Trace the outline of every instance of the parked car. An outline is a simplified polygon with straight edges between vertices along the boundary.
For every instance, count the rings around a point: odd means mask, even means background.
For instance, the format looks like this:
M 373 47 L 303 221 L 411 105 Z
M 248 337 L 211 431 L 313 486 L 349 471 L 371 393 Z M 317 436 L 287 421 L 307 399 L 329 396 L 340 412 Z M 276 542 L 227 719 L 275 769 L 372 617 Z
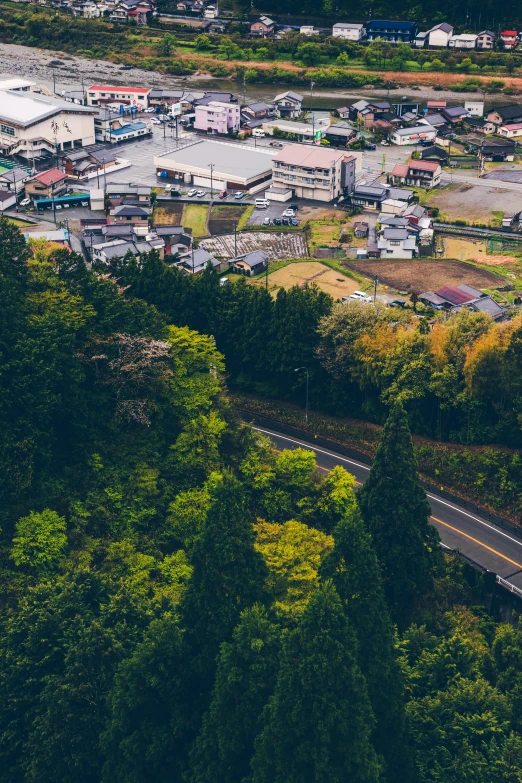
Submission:
M 293 217 L 289 219 L 289 221 L 290 225 L 295 226 L 299 226 L 300 221 L 298 220 L 294 217 Z
M 292 209 L 288 208 L 283 212 L 282 217 L 290 217 L 288 218 L 294 217 L 294 212 Z
M 282 225 L 288 226 L 289 224 L 290 226 L 289 218 L 287 217 L 283 217 L 281 220 Z
M 235 194 L 234 198 L 237 200 L 243 199 L 245 195 L 245 193 L 241 191 L 237 191 Z
M 261 198 L 255 200 L 255 204 L 256 208 L 262 209 L 267 208 L 270 206 L 270 202 L 266 199 Z
M 365 145 L 365 149 L 368 150 L 376 150 L 377 148 L 377 147 L 374 143 L 366 142 Z
M 296 204 L 290 204 L 292 205 L 288 205 L 287 209 L 292 210 L 295 214 L 299 210 L 299 206 Z
M 266 217 L 263 221 L 263 225 L 269 225 L 271 224 L 271 220 L 270 217 Z
M 20 202 L 20 206 L 22 207 L 26 207 L 30 205 L 31 203 L 31 199 L 29 198 L 25 198 Z
M 390 146 L 390 143 L 388 141 L 384 140 L 383 140 L 380 142 L 381 146 Z
M 196 195 L 198 197 L 196 198 L 201 198 L 205 196 L 205 191 L 199 190 Z
M 271 141 L 273 142 L 270 142 L 270 146 L 280 148 L 284 147 L 283 146 L 283 144 L 279 142 L 275 141 Z
M 281 225 L 281 219 L 279 218 L 274 218 L 273 220 L 273 224 L 276 225 Z
M 143 109 L 144 113 L 154 113 L 156 112 L 156 108 L 154 107 L 149 107 L 144 110 Z
M 265 133 L 263 129 L 261 128 L 254 128 L 252 132 L 252 135 L 255 137 L 261 138 L 265 137 Z
M 197 191 L 196 189 L 192 189 L 188 191 L 187 196 L 191 198 L 192 198 L 197 195 Z
M 222 277 L 219 282 L 221 287 L 225 285 L 229 282 L 229 278 L 227 277 Z
M 360 291 L 356 291 L 349 295 L 348 299 L 354 301 L 359 301 L 369 303 L 372 301 L 370 295 Z M 345 298 L 343 296 L 343 301 Z
M 219 194 L 219 198 L 222 199 L 226 198 L 228 194 L 227 190 L 222 190 Z

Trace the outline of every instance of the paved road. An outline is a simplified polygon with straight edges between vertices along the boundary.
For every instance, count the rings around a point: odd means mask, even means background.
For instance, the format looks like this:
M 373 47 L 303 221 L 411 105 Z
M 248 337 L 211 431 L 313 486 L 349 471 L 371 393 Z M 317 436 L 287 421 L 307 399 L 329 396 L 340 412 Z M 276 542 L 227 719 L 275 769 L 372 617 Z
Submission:
M 515 587 L 522 588 L 522 539 L 502 530 L 486 519 L 428 492 L 427 496 L 431 506 L 432 514 L 431 520 L 439 532 L 443 545 L 452 549 L 457 549 L 479 564 L 512 583 Z M 317 467 L 327 472 L 337 465 L 341 465 L 355 477 L 358 483 L 363 483 L 369 475 L 370 468 L 357 460 L 345 457 L 327 449 L 317 447 L 300 439 L 255 426 L 254 429 L 268 436 L 278 449 L 303 447 L 312 450 L 316 455 Z

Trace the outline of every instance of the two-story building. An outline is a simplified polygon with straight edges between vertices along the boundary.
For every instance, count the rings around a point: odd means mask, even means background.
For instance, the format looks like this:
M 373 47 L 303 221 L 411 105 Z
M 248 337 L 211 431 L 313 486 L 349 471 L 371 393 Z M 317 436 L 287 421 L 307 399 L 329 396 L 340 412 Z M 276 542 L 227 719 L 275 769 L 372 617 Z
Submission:
M 416 22 L 389 20 L 371 20 L 366 23 L 366 33 L 368 40 L 372 41 L 378 39 L 382 39 L 391 43 L 403 43 L 412 44 L 415 40 L 418 30 Z
M 344 23 L 340 22 L 333 25 L 332 30 L 332 36 L 346 40 L 357 42 L 363 39 L 366 34 L 366 30 L 363 24 L 351 23 Z
M 262 16 L 250 25 L 250 31 L 251 35 L 258 37 L 268 37 L 274 35 L 276 27 L 275 22 L 266 16 Z
M 194 128 L 208 133 L 225 135 L 229 133 L 237 133 L 240 128 L 240 109 L 238 105 L 213 101 L 206 105 L 197 105 L 195 108 L 195 115 Z
M 487 113 L 487 120 L 495 125 L 499 127 L 506 124 L 522 122 L 522 105 L 518 104 L 509 104 L 504 106 L 496 107 Z
M 94 143 L 94 116 L 96 112 L 91 108 L 72 104 L 50 96 L 41 95 L 30 92 L 8 91 L 0 92 L 0 144 L 5 154 L 19 155 L 31 161 L 49 153 L 52 155 L 59 151 L 85 146 Z
M 46 198 L 54 198 L 65 195 L 67 191 L 66 181 L 67 175 L 62 171 L 56 168 L 52 168 L 45 171 L 40 172 L 29 179 L 25 181 L 25 189 L 26 197 L 35 200 Z
M 292 189 L 296 197 L 328 202 L 352 191 L 355 186 L 356 176 L 361 169 L 361 154 L 318 147 L 311 147 L 298 144 L 291 144 L 282 149 L 273 160 L 272 177 L 274 187 Z
M 390 181 L 395 185 L 406 185 L 430 189 L 436 187 L 440 184 L 442 170 L 439 162 L 432 160 L 413 160 L 407 164 L 396 164 L 392 170 L 390 176 Z
M 277 116 L 284 119 L 297 119 L 300 115 L 302 111 L 302 104 L 304 99 L 302 95 L 292 91 L 288 91 L 283 93 L 276 95 L 273 101 L 273 105 Z
M 111 209 L 125 204 L 147 207 L 151 205 L 151 187 L 146 185 L 136 184 L 112 183 L 108 183 L 106 187 L 106 195 L 109 200 Z
M 517 32 L 514 30 L 507 30 L 500 33 L 500 42 L 505 50 L 511 50 L 517 47 L 519 41 Z
M 431 28 L 427 33 L 429 47 L 443 48 L 447 48 L 450 40 L 454 32 L 453 26 L 448 23 L 444 22 Z
M 437 129 L 431 125 L 423 124 L 412 127 L 396 129 L 390 134 L 390 141 L 394 144 L 401 146 L 416 144 L 422 141 L 434 141 L 437 135 Z
M 377 241 L 377 245 L 381 257 L 394 258 L 414 258 L 417 254 L 417 233 L 406 227 L 392 227 L 386 226 L 379 231 Z
M 129 204 L 122 204 L 111 209 L 109 219 L 109 224 L 125 223 L 129 223 L 135 226 L 140 226 L 147 227 L 149 223 L 150 209 L 147 207 Z
M 477 35 L 476 49 L 487 50 L 491 50 L 495 48 L 496 37 L 495 33 L 489 30 L 484 30 Z
M 134 106 L 138 109 L 142 110 L 148 107 L 148 96 L 151 89 L 147 88 L 121 87 L 109 85 L 91 85 L 87 91 L 87 106 L 102 106 L 108 103 L 117 103 L 129 106 Z

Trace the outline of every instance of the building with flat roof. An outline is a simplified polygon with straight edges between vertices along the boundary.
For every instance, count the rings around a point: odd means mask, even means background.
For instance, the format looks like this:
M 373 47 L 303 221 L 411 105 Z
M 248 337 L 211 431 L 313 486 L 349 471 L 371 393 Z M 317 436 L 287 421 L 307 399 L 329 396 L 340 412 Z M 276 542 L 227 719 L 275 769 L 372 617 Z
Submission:
M 142 109 L 147 108 L 148 104 L 148 96 L 150 92 L 150 88 L 140 88 L 126 87 L 107 85 L 92 85 L 87 90 L 87 106 L 97 106 L 109 103 L 119 103 L 125 105 L 135 106 Z
M 194 127 L 197 130 L 202 130 L 212 134 L 222 134 L 226 135 L 229 132 L 237 132 L 240 128 L 240 109 L 239 105 L 215 101 L 211 101 L 206 105 L 196 105 Z
M 292 188 L 295 196 L 325 202 L 329 202 L 343 194 L 350 193 L 355 187 L 356 174 L 361 170 L 361 153 L 350 152 L 319 147 L 294 144 L 287 146 L 277 154 L 273 162 L 273 182 L 278 188 Z
M 178 149 L 172 150 L 154 158 L 154 164 L 158 174 L 165 171 L 168 176 L 180 179 L 198 186 L 211 187 L 211 164 L 213 167 L 212 184 L 215 190 L 231 189 L 255 192 L 269 186 L 272 178 L 272 160 L 276 154 L 273 150 L 247 148 L 230 142 L 202 140 Z
M 20 92 L 27 92 L 47 95 L 51 95 L 51 93 L 47 87 L 38 84 L 34 81 L 20 78 L 10 78 L 8 79 L 0 80 L 0 91 L 4 91 L 8 90 Z
M 359 41 L 365 36 L 366 32 L 364 25 L 359 23 L 337 23 L 333 25 L 332 32 L 332 36 L 351 41 Z
M 330 120 L 326 118 L 317 121 L 313 124 L 289 120 L 275 119 L 268 119 L 264 121 L 262 125 L 263 129 L 267 135 L 277 135 L 277 130 L 289 134 L 297 141 L 310 141 L 323 139 L 330 125 Z
M 6 154 L 15 154 L 31 159 L 54 154 L 58 150 L 65 150 L 93 144 L 95 140 L 94 125 L 95 110 L 89 107 L 76 105 L 53 97 L 22 91 L 0 91 L 0 143 Z

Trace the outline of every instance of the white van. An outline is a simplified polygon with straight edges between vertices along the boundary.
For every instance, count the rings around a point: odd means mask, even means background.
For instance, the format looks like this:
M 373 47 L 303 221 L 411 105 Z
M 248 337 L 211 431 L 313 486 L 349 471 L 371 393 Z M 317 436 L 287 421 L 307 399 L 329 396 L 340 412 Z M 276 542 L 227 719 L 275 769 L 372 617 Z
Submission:
M 261 208 L 262 209 L 267 208 L 270 206 L 270 202 L 266 199 L 256 199 L 255 203 L 255 207 L 257 208 Z
M 372 301 L 371 297 L 367 294 L 360 291 L 356 291 L 347 297 L 343 297 L 342 300 L 343 303 L 346 303 L 350 301 L 358 301 L 368 303 Z
M 265 133 L 263 129 L 261 128 L 254 128 L 252 132 L 252 136 L 260 138 L 264 138 L 265 137 Z

